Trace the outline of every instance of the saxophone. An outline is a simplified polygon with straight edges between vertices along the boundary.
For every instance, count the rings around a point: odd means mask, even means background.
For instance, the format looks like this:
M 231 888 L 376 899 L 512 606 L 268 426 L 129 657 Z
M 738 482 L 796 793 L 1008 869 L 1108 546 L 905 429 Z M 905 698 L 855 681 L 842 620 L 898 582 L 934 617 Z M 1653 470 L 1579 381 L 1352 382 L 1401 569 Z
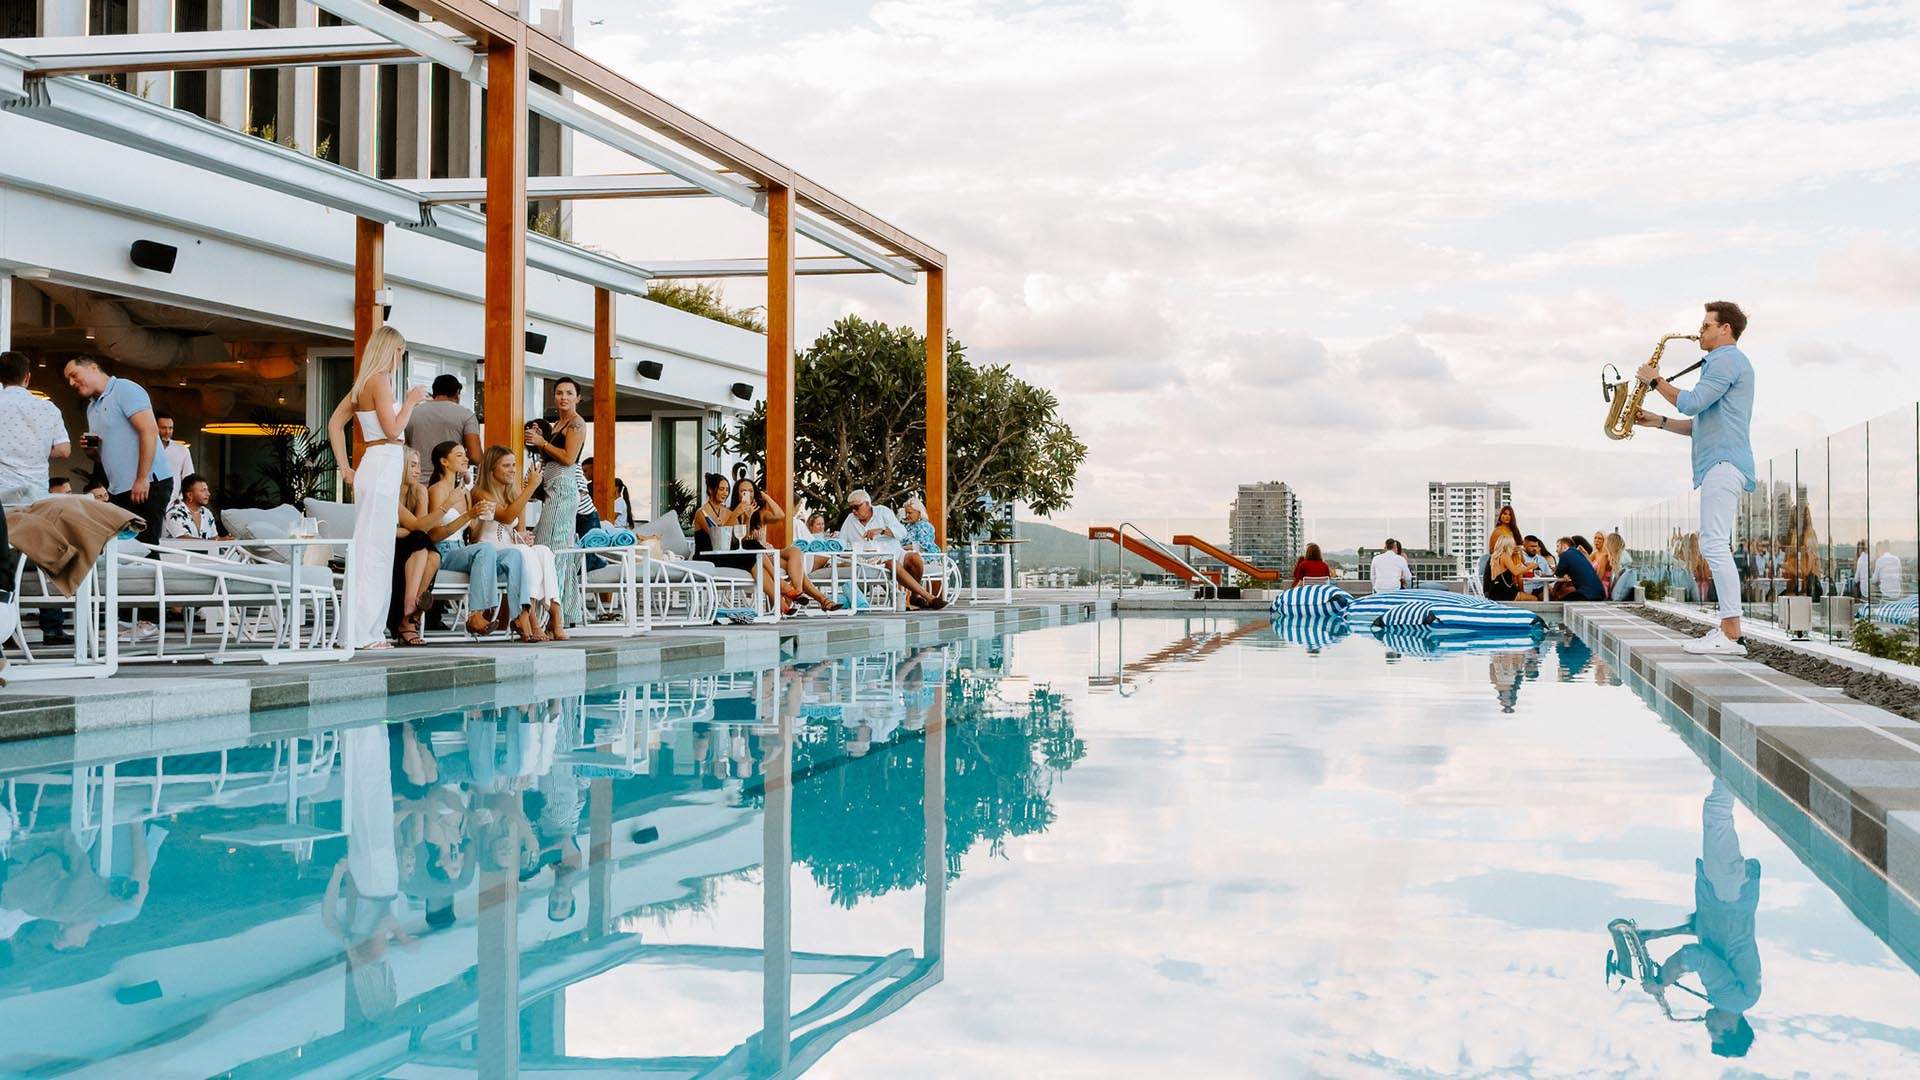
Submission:
M 1603 397 L 1611 403 L 1604 427 L 1607 437 L 1614 440 L 1624 440 L 1632 437 L 1636 418 L 1651 384 L 1635 378 L 1630 388 L 1616 367 L 1610 364 L 1606 367 L 1612 370 L 1613 378 L 1609 379 L 1604 370 L 1602 374 Z M 1672 332 L 1660 338 L 1654 349 L 1649 363 L 1658 368 L 1664 349 L 1669 341 L 1680 339 L 1698 342 L 1699 336 Z

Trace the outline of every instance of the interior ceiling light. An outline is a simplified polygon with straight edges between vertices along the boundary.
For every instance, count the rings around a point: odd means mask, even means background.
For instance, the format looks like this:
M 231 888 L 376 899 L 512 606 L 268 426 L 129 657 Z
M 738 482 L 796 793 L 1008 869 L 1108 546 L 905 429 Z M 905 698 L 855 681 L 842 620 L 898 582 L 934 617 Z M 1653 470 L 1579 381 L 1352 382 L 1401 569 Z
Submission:
M 254 422 L 222 421 L 203 425 L 201 431 L 205 434 L 248 437 L 276 435 L 280 434 L 301 435 L 307 432 L 305 425 L 299 424 L 268 425 Z

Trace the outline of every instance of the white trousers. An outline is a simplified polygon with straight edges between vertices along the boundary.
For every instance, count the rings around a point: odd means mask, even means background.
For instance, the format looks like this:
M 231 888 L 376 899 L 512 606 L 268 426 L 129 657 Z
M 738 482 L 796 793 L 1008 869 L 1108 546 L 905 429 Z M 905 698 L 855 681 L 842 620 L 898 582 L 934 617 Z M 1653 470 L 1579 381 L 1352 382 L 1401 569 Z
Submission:
M 353 595 L 349 598 L 348 645 L 356 649 L 369 647 L 386 640 L 386 624 L 392 593 L 392 565 L 396 545 L 397 513 L 405 451 L 402 446 L 389 444 L 370 447 L 354 472 L 353 494 L 356 510 L 352 555 L 355 573 Z
M 1709 469 L 1699 486 L 1700 510 L 1700 546 L 1702 555 L 1711 573 L 1717 597 L 1719 617 L 1723 619 L 1737 618 L 1742 614 L 1739 576 L 1732 549 L 1732 532 L 1740 498 L 1745 489 L 1745 481 L 1738 469 L 1730 463 L 1721 462 Z
M 560 584 L 556 558 L 552 549 L 544 545 L 514 545 L 522 554 L 525 566 L 527 591 L 530 602 L 534 603 L 557 602 L 561 600 Z
M 1722 901 L 1730 903 L 1738 899 L 1746 880 L 1746 863 L 1740 847 L 1733 819 L 1734 798 L 1731 792 L 1717 777 L 1702 809 L 1703 841 L 1702 864 L 1714 892 Z

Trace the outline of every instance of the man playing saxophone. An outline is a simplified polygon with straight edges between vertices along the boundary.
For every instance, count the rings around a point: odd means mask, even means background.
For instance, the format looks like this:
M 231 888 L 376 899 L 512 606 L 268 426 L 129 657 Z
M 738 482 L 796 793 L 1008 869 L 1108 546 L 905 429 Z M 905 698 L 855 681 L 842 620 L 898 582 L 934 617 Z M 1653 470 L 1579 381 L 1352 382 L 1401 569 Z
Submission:
M 1637 414 L 1636 423 L 1692 438 L 1692 482 L 1700 494 L 1700 546 L 1714 583 L 1721 625 L 1705 636 L 1686 643 L 1685 651 L 1696 654 L 1744 656 L 1746 651 L 1741 632 L 1741 582 L 1732 549 L 1732 532 L 1741 493 L 1755 489 L 1755 469 L 1750 436 L 1755 377 L 1751 363 L 1736 344 L 1748 319 L 1734 302 L 1717 301 L 1706 304 L 1699 343 L 1706 352 L 1697 384 L 1684 392 L 1660 376 L 1653 362 L 1643 365 L 1636 374 L 1680 412 L 1683 418 L 1668 418 L 1643 409 Z

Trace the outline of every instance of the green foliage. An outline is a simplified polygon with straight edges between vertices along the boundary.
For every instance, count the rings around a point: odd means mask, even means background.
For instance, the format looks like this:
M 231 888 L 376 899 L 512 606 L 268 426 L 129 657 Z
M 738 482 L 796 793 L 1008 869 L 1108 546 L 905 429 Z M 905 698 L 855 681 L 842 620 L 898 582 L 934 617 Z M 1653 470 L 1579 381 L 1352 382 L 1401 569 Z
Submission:
M 925 338 L 914 330 L 846 316 L 827 329 L 796 361 L 795 408 L 795 466 L 797 495 L 809 507 L 837 516 L 853 489 L 865 488 L 878 503 L 897 506 L 906 496 L 921 493 L 925 475 Z M 1005 365 L 976 366 L 956 339 L 947 342 L 948 400 L 949 535 L 971 536 L 989 524 L 991 506 L 1019 500 L 1038 516 L 1046 517 L 1068 506 L 1086 449 L 1059 415 L 1054 394 L 1016 378 Z M 765 458 L 765 408 L 762 402 L 725 435 L 720 445 L 761 469 Z
M 1917 630 L 1883 630 L 1870 620 L 1863 619 L 1855 622 L 1852 637 L 1852 645 L 1857 650 L 1871 656 L 1909 664 L 1920 664 L 1920 637 L 1916 637 Z
M 1668 594 L 1668 582 L 1663 578 L 1642 578 L 1641 583 L 1645 595 L 1645 599 L 1649 601 L 1664 601 Z
M 258 413 L 252 419 L 271 430 L 260 478 L 247 490 L 246 498 L 249 505 L 271 506 L 281 503 L 302 507 L 306 499 L 332 495 L 332 479 L 336 462 L 325 430 L 310 431 L 302 425 L 278 420 L 266 413 Z
M 698 500 L 694 492 L 678 479 L 670 479 L 664 487 L 663 496 L 667 509 L 671 511 L 680 519 L 683 529 L 692 529 L 692 512 Z
M 764 308 L 732 308 L 727 305 L 718 287 L 711 282 L 696 282 L 686 283 L 668 280 L 656 280 L 649 283 L 647 299 L 678 309 L 755 332 L 764 333 L 766 329 L 763 316 Z

